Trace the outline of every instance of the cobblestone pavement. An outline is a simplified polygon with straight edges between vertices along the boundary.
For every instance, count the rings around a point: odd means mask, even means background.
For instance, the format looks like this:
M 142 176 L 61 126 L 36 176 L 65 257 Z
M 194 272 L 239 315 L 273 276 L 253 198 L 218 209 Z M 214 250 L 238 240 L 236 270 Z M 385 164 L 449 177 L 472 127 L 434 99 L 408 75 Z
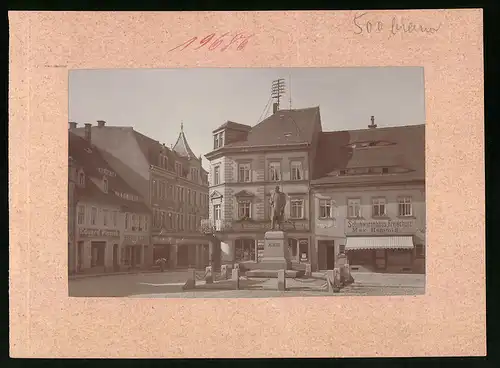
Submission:
M 277 279 L 253 279 L 242 278 L 240 282 L 241 290 L 232 290 L 233 284 L 229 281 L 220 282 L 216 285 L 205 285 L 205 281 L 197 281 L 198 289 L 191 291 L 183 291 L 182 287 L 188 277 L 188 271 L 169 271 L 171 272 L 118 275 L 110 275 L 69 280 L 69 295 L 75 297 L 117 297 L 162 298 L 234 298 L 291 297 L 314 296 L 324 297 L 329 296 L 374 295 L 415 295 L 424 294 L 425 275 L 357 273 L 353 273 L 354 283 L 343 289 L 339 293 L 329 294 L 326 289 L 326 281 L 319 279 L 287 279 L 287 292 L 281 292 L 277 290 Z

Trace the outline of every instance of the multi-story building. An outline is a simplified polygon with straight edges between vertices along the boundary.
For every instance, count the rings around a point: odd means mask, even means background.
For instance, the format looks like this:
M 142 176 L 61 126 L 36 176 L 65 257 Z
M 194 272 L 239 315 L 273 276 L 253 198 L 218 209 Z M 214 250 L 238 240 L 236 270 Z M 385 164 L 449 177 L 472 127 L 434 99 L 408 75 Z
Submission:
M 167 258 L 170 267 L 205 266 L 209 261 L 208 239 L 201 233 L 199 226 L 202 218 L 208 218 L 208 173 L 203 169 L 201 157 L 196 157 L 190 148 L 182 128 L 176 143 L 172 149 L 136 131 L 131 127 L 119 127 L 107 126 L 104 121 L 98 121 L 98 125 L 91 127 L 93 143 L 103 151 L 103 157 L 119 175 L 144 198 L 152 213 L 152 225 L 150 229 L 152 247 L 147 255 L 150 265 L 159 257 Z M 83 128 L 75 128 L 75 134 L 84 135 Z
M 394 272 L 407 271 L 424 272 L 425 242 L 425 125 L 377 128 L 372 118 L 372 123 L 368 129 L 346 131 L 324 132 L 320 134 L 313 178 L 311 183 L 312 217 L 314 229 L 314 245 L 311 249 L 312 266 L 316 269 L 333 269 L 338 254 L 345 251 L 353 269 L 364 268 Z
M 124 180 L 104 159 L 101 151 L 93 144 L 90 124 L 86 125 L 83 137 L 77 136 L 70 131 L 76 127 L 76 123 L 70 123 L 69 142 L 69 149 L 75 181 L 74 190 L 74 205 L 69 207 L 69 222 L 75 216 L 75 232 L 74 241 L 76 248 L 69 252 L 71 258 L 69 264 L 70 269 L 74 266 L 78 272 L 105 272 L 118 271 L 125 268 L 135 268 L 144 267 L 147 263 L 145 256 L 150 248 L 149 231 L 151 221 L 149 208 L 144 204 L 144 198 L 130 186 Z
M 311 251 L 309 180 L 316 152 L 316 141 L 321 130 L 320 107 L 290 110 L 279 110 L 275 104 L 272 115 L 253 127 L 229 121 L 213 131 L 214 149 L 205 156 L 210 162 L 210 197 L 209 222 L 220 240 L 222 262 L 242 262 L 246 268 L 258 267 L 259 256 L 264 246 L 264 234 L 270 227 L 270 195 L 277 185 L 287 195 L 287 203 L 285 209 L 285 226 L 294 263 L 308 262 Z

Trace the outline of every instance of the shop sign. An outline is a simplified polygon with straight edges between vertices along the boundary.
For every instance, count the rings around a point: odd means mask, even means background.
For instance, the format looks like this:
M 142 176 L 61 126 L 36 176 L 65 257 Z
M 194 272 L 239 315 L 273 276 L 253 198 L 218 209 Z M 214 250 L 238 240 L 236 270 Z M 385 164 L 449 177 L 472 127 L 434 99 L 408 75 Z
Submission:
M 80 228 L 79 231 L 79 237 L 82 238 L 119 238 L 120 234 L 119 230 L 96 229 L 85 228 Z
M 107 169 L 103 168 L 99 168 L 97 169 L 101 174 L 112 177 L 116 177 L 116 173 Z
M 145 244 L 149 243 L 149 241 L 148 236 L 129 235 L 125 235 L 124 238 L 124 243 L 132 245 L 139 244 Z
M 346 219 L 345 234 L 356 235 L 384 235 L 413 234 L 415 231 L 415 220 L 354 220 Z
M 269 221 L 262 222 L 244 221 L 233 221 L 230 228 L 234 231 L 266 231 L 271 230 L 271 222 Z M 283 226 L 283 230 L 301 230 L 305 231 L 309 230 L 308 223 L 307 221 L 300 221 L 295 222 L 284 222 L 282 226 Z
M 171 237 L 153 236 L 152 241 L 156 244 L 175 244 L 175 239 L 174 239 Z

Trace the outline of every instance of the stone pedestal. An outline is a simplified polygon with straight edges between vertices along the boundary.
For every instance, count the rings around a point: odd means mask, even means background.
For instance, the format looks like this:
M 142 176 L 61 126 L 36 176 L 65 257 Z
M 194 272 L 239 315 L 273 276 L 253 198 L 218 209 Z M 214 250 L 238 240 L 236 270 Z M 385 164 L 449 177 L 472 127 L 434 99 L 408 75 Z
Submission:
M 263 256 L 260 263 L 264 269 L 286 270 L 291 268 L 291 262 L 288 247 L 288 240 L 285 233 L 282 231 L 269 231 L 265 233 Z
M 286 291 L 286 277 L 285 270 L 279 270 L 278 273 L 278 277 L 277 282 L 279 292 L 280 291 Z
M 234 287 L 237 291 L 239 288 L 240 275 L 239 268 L 234 268 L 232 271 L 232 279 L 234 286 Z

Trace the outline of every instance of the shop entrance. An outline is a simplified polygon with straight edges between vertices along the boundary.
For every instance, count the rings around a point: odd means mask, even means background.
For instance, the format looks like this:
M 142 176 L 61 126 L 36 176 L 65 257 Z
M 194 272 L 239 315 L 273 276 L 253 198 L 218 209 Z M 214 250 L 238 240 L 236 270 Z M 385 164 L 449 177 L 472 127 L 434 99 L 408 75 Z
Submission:
M 119 259 L 118 244 L 114 244 L 113 247 L 113 267 L 114 271 L 119 271 Z
M 105 242 L 91 242 L 91 267 L 104 267 L 105 250 L 106 244 Z
M 187 245 L 179 245 L 177 251 L 177 265 L 180 267 L 187 267 L 189 264 L 189 250 Z
M 77 245 L 77 272 L 79 272 L 83 270 L 84 247 L 84 243 L 83 241 L 79 241 Z
M 333 270 L 335 267 L 335 252 L 334 241 L 329 241 L 327 245 L 326 243 L 326 261 L 327 269 L 329 270 Z

